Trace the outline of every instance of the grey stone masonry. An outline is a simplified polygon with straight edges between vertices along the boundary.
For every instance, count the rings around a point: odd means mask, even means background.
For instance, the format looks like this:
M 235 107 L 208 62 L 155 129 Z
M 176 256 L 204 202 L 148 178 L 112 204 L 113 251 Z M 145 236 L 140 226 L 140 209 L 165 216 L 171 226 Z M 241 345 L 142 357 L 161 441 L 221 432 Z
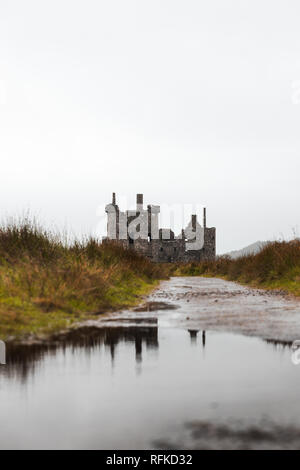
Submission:
M 146 210 L 143 206 L 143 194 L 137 194 L 136 203 L 136 209 L 124 212 L 120 211 L 116 201 L 116 196 L 113 192 L 112 199 L 112 203 L 108 204 L 105 209 L 107 216 L 107 237 L 103 238 L 103 242 L 110 240 L 114 240 L 126 248 L 132 249 L 156 262 L 189 262 L 215 259 L 216 253 L 216 227 L 208 228 L 206 225 L 206 209 L 203 210 L 203 226 L 200 225 L 195 214 L 192 215 L 190 222 L 186 228 L 181 230 L 180 236 L 175 237 L 174 232 L 169 228 L 159 228 L 158 216 L 160 212 L 160 206 L 148 205 Z

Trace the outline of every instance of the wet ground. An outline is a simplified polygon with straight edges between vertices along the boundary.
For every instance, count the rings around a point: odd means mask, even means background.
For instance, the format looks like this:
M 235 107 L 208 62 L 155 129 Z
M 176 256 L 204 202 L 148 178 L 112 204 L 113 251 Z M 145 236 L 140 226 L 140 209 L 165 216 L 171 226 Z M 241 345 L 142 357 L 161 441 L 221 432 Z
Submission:
M 176 312 L 163 310 L 167 313 L 159 316 L 161 322 L 179 327 L 198 328 L 209 330 L 234 332 L 284 342 L 291 342 L 300 338 L 300 299 L 289 297 L 278 291 L 268 291 L 244 287 L 235 283 L 214 278 L 180 277 L 162 283 L 160 287 L 150 298 L 149 302 L 168 303 L 171 308 L 176 308 Z
M 0 448 L 17 448 L 160 449 L 183 448 L 187 449 L 250 448 L 300 448 L 300 366 L 292 364 L 290 342 L 300 338 L 300 304 L 295 300 L 246 288 L 217 279 L 193 278 L 174 278 L 161 284 L 145 304 L 131 311 L 106 315 L 75 330 L 52 338 L 48 343 L 18 346 L 7 345 L 7 366 L 0 366 Z

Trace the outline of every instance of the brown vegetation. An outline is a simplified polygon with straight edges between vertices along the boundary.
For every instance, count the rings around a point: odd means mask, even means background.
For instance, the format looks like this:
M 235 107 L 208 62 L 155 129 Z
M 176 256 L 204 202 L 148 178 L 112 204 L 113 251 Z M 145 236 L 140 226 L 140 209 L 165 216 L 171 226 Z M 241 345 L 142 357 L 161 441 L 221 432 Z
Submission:
M 158 280 L 166 276 L 167 268 L 154 264 L 130 250 L 125 250 L 114 243 L 101 244 L 92 237 L 81 242 L 75 240 L 72 244 L 63 243 L 59 237 L 44 230 L 35 223 L 26 220 L 19 224 L 14 223 L 0 227 L 0 334 L 1 340 L 8 335 L 29 334 L 65 327 L 74 321 L 92 314 L 132 305 L 138 302 L 140 296 L 148 292 Z
M 184 265 L 178 265 L 173 267 L 173 274 L 178 275 L 200 275 L 219 276 L 226 279 L 265 288 L 278 289 L 283 289 L 296 295 L 300 295 L 300 240 L 294 240 L 287 242 L 274 242 L 267 244 L 258 254 L 249 255 L 234 259 L 224 256 L 219 257 L 214 261 L 210 261 L 199 263 L 191 263 Z

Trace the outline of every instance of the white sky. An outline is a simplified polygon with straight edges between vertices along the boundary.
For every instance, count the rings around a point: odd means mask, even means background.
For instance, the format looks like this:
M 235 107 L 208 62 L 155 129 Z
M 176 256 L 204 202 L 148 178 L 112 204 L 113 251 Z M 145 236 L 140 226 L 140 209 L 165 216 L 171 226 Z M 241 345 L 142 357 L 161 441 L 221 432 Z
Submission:
M 20 214 L 28 209 L 49 226 L 72 228 L 76 234 L 93 232 L 98 223 L 97 207 L 110 200 L 112 190 L 134 201 L 136 192 L 144 192 L 146 203 L 164 204 L 189 203 L 207 205 L 207 223 L 217 227 L 218 253 L 239 248 L 255 241 L 282 236 L 291 237 L 295 228 L 299 233 L 300 115 L 300 3 L 296 0 L 235 0 L 86 0 L 78 1 L 0 0 L 0 156 L 1 160 L 0 217 Z

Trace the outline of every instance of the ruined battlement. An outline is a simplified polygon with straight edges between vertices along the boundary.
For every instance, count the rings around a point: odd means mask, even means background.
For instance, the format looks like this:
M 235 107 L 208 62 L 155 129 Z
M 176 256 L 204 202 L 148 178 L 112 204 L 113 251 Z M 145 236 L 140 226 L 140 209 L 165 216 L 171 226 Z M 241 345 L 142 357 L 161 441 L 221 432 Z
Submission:
M 185 229 L 182 229 L 180 235 L 176 236 L 170 228 L 159 228 L 159 222 L 158 218 L 160 211 L 160 207 L 156 205 L 149 205 L 144 210 L 143 194 L 137 194 L 136 201 L 136 209 L 122 212 L 116 203 L 116 196 L 114 192 L 112 198 L 112 202 L 106 206 L 105 210 L 107 214 L 107 237 L 102 241 L 109 240 L 115 240 L 123 246 L 127 248 L 133 249 L 156 262 L 186 262 L 208 260 L 214 260 L 216 253 L 216 231 L 215 227 L 209 228 L 206 225 L 206 209 L 203 210 L 203 226 L 200 225 L 195 214 L 192 215 L 189 223 Z

